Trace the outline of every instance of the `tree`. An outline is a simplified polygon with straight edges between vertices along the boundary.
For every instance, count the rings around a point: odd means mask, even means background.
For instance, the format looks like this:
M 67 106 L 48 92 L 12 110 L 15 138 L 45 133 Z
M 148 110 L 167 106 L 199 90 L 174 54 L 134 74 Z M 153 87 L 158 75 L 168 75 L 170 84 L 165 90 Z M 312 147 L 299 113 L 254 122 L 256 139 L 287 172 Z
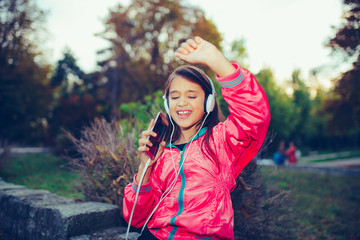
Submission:
M 109 103 L 115 112 L 120 103 L 139 100 L 148 94 L 162 88 L 166 78 L 170 71 L 180 63 L 173 58 L 174 50 L 182 40 L 195 35 L 200 35 L 207 39 L 211 39 L 212 43 L 219 47 L 221 38 L 214 24 L 210 21 L 206 19 L 203 11 L 199 9 L 183 5 L 181 1 L 159 0 L 144 1 L 138 0 L 133 0 L 127 8 L 119 4 L 115 10 L 111 11 L 106 22 L 106 28 L 104 32 L 99 35 L 111 42 L 111 47 L 100 52 L 100 54 L 107 56 L 103 61 L 99 63 L 103 70 L 103 76 L 107 81 L 106 86 L 109 93 Z
M 360 130 L 360 99 L 359 90 L 360 84 L 359 80 L 360 72 L 360 2 L 357 0 L 344 0 L 345 7 L 345 11 L 343 16 L 344 20 L 342 26 L 337 31 L 334 37 L 330 39 L 327 45 L 328 47 L 332 48 L 333 52 L 342 52 L 346 57 L 345 61 L 352 63 L 352 69 L 342 74 L 337 81 L 333 90 L 333 97 L 327 100 L 324 108 L 325 112 L 332 114 L 327 125 L 332 127 L 328 129 L 331 134 L 342 137 L 352 135 L 354 140 L 353 142 L 355 149 L 358 145 L 358 138 Z
M 312 90 L 315 91 L 315 95 L 311 100 L 310 121 L 307 125 L 307 143 L 306 141 L 307 146 L 311 146 L 312 149 L 318 149 L 316 150 L 327 149 L 327 150 L 331 147 L 330 144 L 331 137 L 327 133 L 326 128 L 327 130 L 327 121 L 328 115 L 324 114 L 323 107 L 326 100 L 328 96 L 328 91 L 324 90 L 324 88 L 321 84 L 317 83 Z
M 299 144 L 305 144 L 307 139 L 308 133 L 308 125 L 311 119 L 310 120 L 311 105 L 310 92 L 308 87 L 305 83 L 301 76 L 301 70 L 295 70 L 292 74 L 291 85 L 293 92 L 292 96 L 294 104 L 295 111 L 296 121 L 295 127 L 291 134 L 291 140 L 295 141 Z
M 235 40 L 231 43 L 230 51 L 231 52 L 227 53 L 227 58 L 240 63 L 243 68 L 247 68 L 248 66 L 248 64 L 246 64 L 248 61 L 249 56 L 246 49 L 246 40 L 243 38 Z
M 277 85 L 272 72 L 271 69 L 265 68 L 258 73 L 254 75 L 266 93 L 269 102 L 271 114 L 271 121 L 269 127 L 269 133 L 274 133 L 275 135 L 274 142 L 271 146 L 271 152 L 275 151 L 280 141 L 289 138 L 295 127 L 298 122 L 297 116 L 297 112 L 293 100 L 286 94 L 284 90 Z
M 51 100 L 51 92 L 48 86 L 49 83 L 47 75 L 49 71 L 49 67 L 41 61 L 42 55 L 38 47 L 35 43 L 41 29 L 41 25 L 45 18 L 44 12 L 37 8 L 36 4 L 29 0 L 1 0 L 0 3 L 0 108 L 1 121 L 0 136 L 7 139 L 11 142 L 18 142 L 32 144 L 42 142 L 46 132 L 47 124 L 48 104 Z
M 63 53 L 64 56 L 63 59 L 59 60 L 53 76 L 51 79 L 51 86 L 58 88 L 58 92 L 62 92 L 57 95 L 62 95 L 76 91 L 83 83 L 83 79 L 85 74 L 80 68 L 77 64 L 74 56 L 70 49 L 66 48 Z
M 60 146 L 67 144 L 64 130 L 71 132 L 75 136 L 79 136 L 81 127 L 84 125 L 88 125 L 95 117 L 100 115 L 101 109 L 98 105 L 96 93 L 96 84 L 93 83 L 94 75 L 87 76 L 77 64 L 77 62 L 70 49 L 65 49 L 63 58 L 58 61 L 54 74 L 51 79 L 51 83 L 54 93 L 54 102 L 51 108 L 51 115 L 49 116 L 50 132 L 52 139 L 56 139 L 56 144 Z

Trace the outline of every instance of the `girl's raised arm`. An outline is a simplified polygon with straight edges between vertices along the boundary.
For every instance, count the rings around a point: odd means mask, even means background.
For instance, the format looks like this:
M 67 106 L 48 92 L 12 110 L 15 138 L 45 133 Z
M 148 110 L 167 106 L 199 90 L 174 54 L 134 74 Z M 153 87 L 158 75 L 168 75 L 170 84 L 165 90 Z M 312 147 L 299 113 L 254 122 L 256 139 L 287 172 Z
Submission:
M 236 70 L 232 64 L 225 57 L 220 50 L 215 47 L 214 45 L 200 37 L 196 37 L 193 39 L 189 39 L 185 42 L 183 42 L 177 50 L 175 57 L 180 59 L 191 64 L 197 64 L 204 65 L 208 67 L 216 74 L 221 77 L 227 76 L 231 74 Z

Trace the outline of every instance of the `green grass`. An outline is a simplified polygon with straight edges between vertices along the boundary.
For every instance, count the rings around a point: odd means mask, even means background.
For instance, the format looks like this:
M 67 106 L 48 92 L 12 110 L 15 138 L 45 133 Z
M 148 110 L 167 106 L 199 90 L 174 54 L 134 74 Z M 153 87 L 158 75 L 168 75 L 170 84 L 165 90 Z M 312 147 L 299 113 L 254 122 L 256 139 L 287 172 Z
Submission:
M 270 187 L 276 187 L 281 190 L 290 192 L 289 201 L 289 205 L 282 206 L 288 208 L 285 216 L 280 210 L 273 213 L 274 217 L 287 219 L 292 222 L 291 233 L 298 239 L 360 239 L 360 177 L 326 175 L 282 169 L 276 169 L 269 167 L 261 167 L 262 174 L 264 178 L 264 183 Z
M 10 158 L 2 159 L 2 168 L 0 168 L 0 177 L 5 181 L 35 189 L 46 189 L 53 193 L 66 197 L 75 199 L 84 199 L 84 196 L 78 188 L 80 181 L 79 175 L 69 170 L 65 160 L 52 154 L 29 154 L 16 156 Z

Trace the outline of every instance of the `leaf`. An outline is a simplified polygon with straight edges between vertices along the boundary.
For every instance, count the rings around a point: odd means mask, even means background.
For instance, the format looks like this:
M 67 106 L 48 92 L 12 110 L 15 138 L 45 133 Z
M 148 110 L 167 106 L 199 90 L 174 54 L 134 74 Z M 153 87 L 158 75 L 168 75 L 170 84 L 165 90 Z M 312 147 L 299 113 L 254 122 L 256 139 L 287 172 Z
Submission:
M 120 159 L 118 158 L 117 157 L 111 150 L 110 153 L 111 155 L 115 161 L 120 162 Z

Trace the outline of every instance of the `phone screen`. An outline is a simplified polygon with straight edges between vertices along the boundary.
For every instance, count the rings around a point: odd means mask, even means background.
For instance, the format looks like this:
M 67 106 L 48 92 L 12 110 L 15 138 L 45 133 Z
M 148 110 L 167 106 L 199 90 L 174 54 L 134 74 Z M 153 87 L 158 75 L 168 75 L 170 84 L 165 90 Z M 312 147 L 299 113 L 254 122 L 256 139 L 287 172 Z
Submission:
M 149 151 L 146 152 L 151 159 L 153 160 L 155 157 L 158 150 L 160 144 L 163 140 L 166 130 L 168 123 L 167 125 L 167 120 L 164 115 L 160 112 L 159 112 L 156 117 L 155 119 L 155 123 L 152 129 L 157 135 L 156 137 L 150 136 L 149 139 L 152 142 L 153 146 L 149 147 Z

